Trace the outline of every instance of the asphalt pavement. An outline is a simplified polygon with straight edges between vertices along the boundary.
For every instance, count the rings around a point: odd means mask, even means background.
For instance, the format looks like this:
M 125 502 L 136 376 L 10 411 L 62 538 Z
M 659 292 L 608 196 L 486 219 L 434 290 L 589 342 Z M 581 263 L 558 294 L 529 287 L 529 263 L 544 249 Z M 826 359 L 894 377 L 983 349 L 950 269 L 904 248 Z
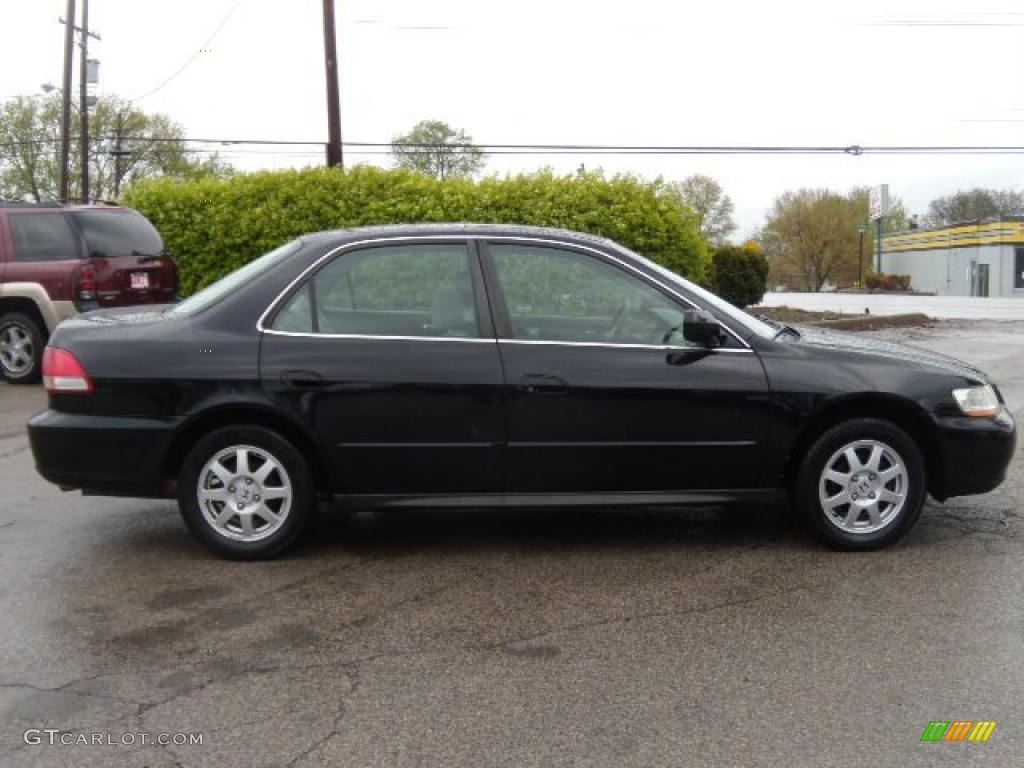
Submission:
M 832 553 L 808 538 L 786 513 L 772 509 L 704 510 L 438 511 L 324 516 L 307 542 L 285 559 L 260 564 L 216 560 L 189 537 L 172 503 L 66 495 L 35 475 L 22 424 L 46 400 L 39 389 L 0 385 L 0 766 L 35 766 L 491 766 L 1018 766 L 1024 763 L 1024 541 L 1021 512 L 1024 468 L 1019 448 L 1008 482 L 994 494 L 929 504 L 916 528 L 895 547 L 869 554 Z M 1017 417 L 1024 418 L 1024 322 L 955 322 L 878 333 L 977 362 L 996 377 Z M 997 720 L 986 743 L 920 743 L 930 720 Z M 202 734 L 202 744 L 141 744 L 162 734 Z

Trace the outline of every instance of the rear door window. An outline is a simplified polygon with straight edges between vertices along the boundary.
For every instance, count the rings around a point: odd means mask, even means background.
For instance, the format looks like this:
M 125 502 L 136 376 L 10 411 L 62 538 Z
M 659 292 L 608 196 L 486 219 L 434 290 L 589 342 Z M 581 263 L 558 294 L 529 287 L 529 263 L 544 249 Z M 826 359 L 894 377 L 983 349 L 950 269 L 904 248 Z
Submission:
M 272 329 L 286 332 L 373 336 L 479 338 L 480 332 L 466 244 L 413 244 L 372 247 L 344 254 L 325 266 L 276 316 Z
M 125 256 L 156 256 L 161 254 L 164 248 L 162 240 L 156 229 L 141 215 L 132 211 L 77 211 L 70 214 L 83 233 L 87 246 L 89 257 L 111 258 Z
M 8 218 L 16 260 L 26 262 L 57 261 L 81 258 L 78 240 L 63 212 L 45 213 L 10 213 Z

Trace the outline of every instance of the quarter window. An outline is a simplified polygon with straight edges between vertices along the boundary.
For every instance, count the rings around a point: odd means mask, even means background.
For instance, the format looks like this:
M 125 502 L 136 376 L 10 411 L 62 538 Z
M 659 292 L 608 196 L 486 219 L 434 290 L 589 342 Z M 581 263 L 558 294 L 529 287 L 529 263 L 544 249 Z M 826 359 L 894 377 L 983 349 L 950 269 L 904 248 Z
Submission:
M 20 261 L 53 261 L 77 259 L 81 257 L 76 238 L 64 214 L 59 212 L 50 213 L 10 214 L 8 219 L 14 243 L 15 256 Z
M 514 337 L 518 339 L 547 341 L 689 346 L 682 336 L 683 308 L 653 287 L 616 267 L 586 254 L 558 249 L 514 244 L 491 244 L 490 250 L 502 288 Z
M 471 338 L 480 336 L 467 248 L 459 244 L 411 244 L 397 246 L 375 247 L 343 254 L 319 271 L 311 281 L 299 291 L 277 315 L 273 326 L 275 330 L 347 335 Z

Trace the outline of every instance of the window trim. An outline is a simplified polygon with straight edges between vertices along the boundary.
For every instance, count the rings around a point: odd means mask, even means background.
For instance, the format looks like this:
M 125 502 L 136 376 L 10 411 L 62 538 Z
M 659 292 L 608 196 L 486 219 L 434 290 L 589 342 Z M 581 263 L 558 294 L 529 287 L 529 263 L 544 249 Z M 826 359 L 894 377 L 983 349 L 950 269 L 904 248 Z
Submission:
M 300 273 L 271 303 L 257 321 L 257 330 L 262 333 L 283 336 L 313 338 L 445 342 L 496 343 L 492 314 L 483 285 L 483 278 L 480 266 L 480 255 L 474 238 L 456 235 L 422 236 L 410 235 L 356 241 L 332 248 Z M 375 247 L 390 247 L 404 244 L 413 245 L 439 245 L 450 244 L 462 246 L 465 250 L 474 297 L 474 308 L 477 315 L 478 337 L 412 336 L 401 335 L 320 333 L 316 331 L 315 304 L 311 303 L 314 333 L 282 331 L 270 327 L 281 309 L 286 306 L 293 296 L 305 286 L 311 285 L 320 271 L 349 252 L 369 250 Z
M 623 268 L 672 298 L 692 308 L 711 312 L 730 336 L 739 344 L 740 348 L 716 348 L 711 352 L 754 353 L 751 345 L 717 314 L 624 260 L 600 249 L 570 241 L 528 235 L 490 235 L 483 232 L 464 235 L 405 235 L 368 238 L 337 245 L 319 257 L 288 284 L 266 308 L 257 321 L 256 328 L 261 333 L 290 337 L 477 343 L 498 343 L 496 323 L 505 322 L 506 313 L 498 312 L 499 305 L 504 310 L 504 301 L 499 284 L 495 283 L 488 269 L 493 269 L 487 249 L 488 242 L 516 242 L 584 252 Z M 489 311 L 478 318 L 481 325 L 481 338 L 406 336 L 389 336 L 365 334 L 320 334 L 277 331 L 267 326 L 280 306 L 304 279 L 317 271 L 331 259 L 361 246 L 389 244 L 448 241 L 465 244 L 470 253 L 471 266 L 475 260 L 478 268 L 471 270 L 477 302 L 483 300 Z M 501 343 L 536 344 L 617 348 L 643 348 L 667 351 L 690 349 L 671 345 L 636 345 L 605 342 L 568 342 L 518 339 L 501 337 Z M 489 336 L 483 332 L 485 323 L 489 328 Z

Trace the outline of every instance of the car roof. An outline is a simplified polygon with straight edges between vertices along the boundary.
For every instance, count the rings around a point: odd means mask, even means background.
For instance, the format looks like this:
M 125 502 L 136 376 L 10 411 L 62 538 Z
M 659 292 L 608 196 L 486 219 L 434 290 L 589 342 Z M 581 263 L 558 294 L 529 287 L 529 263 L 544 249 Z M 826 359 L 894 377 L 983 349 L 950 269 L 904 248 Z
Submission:
M 616 250 L 622 250 L 621 246 L 611 240 L 600 236 L 559 228 L 497 223 L 449 222 L 441 223 L 400 224 L 367 226 L 323 231 L 306 235 L 308 239 L 329 240 L 341 243 L 361 239 L 375 239 L 379 238 L 451 235 L 455 237 L 494 237 L 501 236 L 552 239 L 597 245 Z
M 56 202 L 44 202 L 38 203 L 34 202 L 0 201 L 0 209 L 56 210 L 127 210 L 122 206 L 112 203 L 78 204 L 67 204 Z

